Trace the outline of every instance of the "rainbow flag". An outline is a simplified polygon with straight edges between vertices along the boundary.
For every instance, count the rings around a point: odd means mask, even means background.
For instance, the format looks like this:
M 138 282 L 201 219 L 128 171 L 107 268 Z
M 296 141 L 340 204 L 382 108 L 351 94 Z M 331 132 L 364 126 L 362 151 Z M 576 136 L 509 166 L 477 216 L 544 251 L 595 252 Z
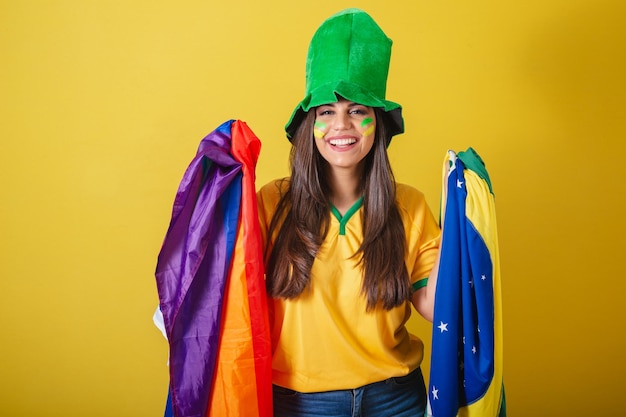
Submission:
M 267 300 L 265 292 L 261 237 L 258 220 L 255 183 L 255 168 L 260 150 L 260 141 L 244 122 L 231 120 L 221 125 L 201 141 L 197 153 L 186 170 L 175 197 L 171 221 L 159 255 L 155 273 L 164 325 L 170 349 L 170 384 L 165 414 L 179 417 L 232 416 L 253 416 L 268 417 L 273 416 L 271 382 L 271 344 Z
M 503 382 L 503 352 L 501 284 L 494 198 L 491 182 L 483 161 L 473 149 L 469 148 L 466 152 L 455 153 L 448 150 L 444 163 L 444 180 L 442 198 L 442 234 L 440 266 L 436 291 L 427 415 L 433 417 L 504 417 L 506 413 Z

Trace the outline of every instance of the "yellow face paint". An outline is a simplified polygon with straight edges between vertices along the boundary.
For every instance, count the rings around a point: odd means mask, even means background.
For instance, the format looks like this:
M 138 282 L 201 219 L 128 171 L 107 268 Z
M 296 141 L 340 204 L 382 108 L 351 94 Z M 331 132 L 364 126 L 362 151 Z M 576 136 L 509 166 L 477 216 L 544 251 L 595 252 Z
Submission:
M 325 130 L 327 126 L 325 123 L 318 121 L 317 120 L 314 124 L 314 128 L 313 133 L 315 138 L 318 139 L 322 139 L 325 135 L 324 129 Z
M 373 124 L 374 119 L 368 117 L 361 122 L 361 128 L 366 128 L 369 124 L 369 126 L 363 133 L 364 136 L 367 136 L 373 133 L 375 129 L 375 124 Z

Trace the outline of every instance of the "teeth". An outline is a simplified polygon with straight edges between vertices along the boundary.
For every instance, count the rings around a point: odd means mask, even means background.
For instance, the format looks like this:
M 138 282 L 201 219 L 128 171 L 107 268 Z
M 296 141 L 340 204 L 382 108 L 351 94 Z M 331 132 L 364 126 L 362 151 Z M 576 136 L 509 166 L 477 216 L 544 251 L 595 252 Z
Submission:
M 333 139 L 329 141 L 331 145 L 338 146 L 343 146 L 352 144 L 356 142 L 356 139 Z

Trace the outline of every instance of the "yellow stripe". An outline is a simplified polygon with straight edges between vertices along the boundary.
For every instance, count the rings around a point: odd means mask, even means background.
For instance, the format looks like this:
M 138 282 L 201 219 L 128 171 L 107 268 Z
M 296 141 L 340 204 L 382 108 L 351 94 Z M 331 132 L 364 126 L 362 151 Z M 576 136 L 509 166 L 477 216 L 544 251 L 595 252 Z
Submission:
M 373 133 L 375 129 L 375 125 L 371 125 L 367 130 L 363 132 L 364 137 L 365 136 L 369 135 Z
M 318 139 L 322 139 L 325 135 L 325 131 L 324 133 L 322 130 L 315 128 L 313 132 L 314 132 L 314 137 Z
M 486 393 L 479 401 L 459 409 L 458 417 L 497 417 L 500 410 L 503 387 L 503 332 L 500 265 L 496 222 L 495 201 L 486 182 L 473 171 L 466 169 L 464 175 L 468 192 L 466 202 L 466 215 L 483 239 L 491 255 L 493 268 L 494 314 L 494 376 Z

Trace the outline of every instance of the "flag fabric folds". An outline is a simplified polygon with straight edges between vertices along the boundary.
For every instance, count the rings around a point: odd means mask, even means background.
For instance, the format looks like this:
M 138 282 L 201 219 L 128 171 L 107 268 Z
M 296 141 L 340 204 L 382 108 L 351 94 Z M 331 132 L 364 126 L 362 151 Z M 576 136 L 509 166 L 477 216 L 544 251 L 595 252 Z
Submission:
M 230 416 L 272 416 L 271 377 L 271 345 L 262 256 L 262 245 L 257 212 L 255 182 L 255 168 L 260 150 L 260 141 L 243 121 L 229 120 L 203 139 L 180 184 L 174 201 L 171 221 L 160 252 L 155 273 L 161 312 L 170 350 L 170 387 L 166 414 L 178 417 Z
M 466 152 L 448 151 L 444 163 L 444 174 L 441 211 L 442 235 L 440 261 L 435 299 L 432 346 L 427 415 L 433 417 L 504 417 L 506 413 L 503 383 L 503 352 L 501 282 L 494 198 L 491 182 L 482 158 L 470 147 Z

